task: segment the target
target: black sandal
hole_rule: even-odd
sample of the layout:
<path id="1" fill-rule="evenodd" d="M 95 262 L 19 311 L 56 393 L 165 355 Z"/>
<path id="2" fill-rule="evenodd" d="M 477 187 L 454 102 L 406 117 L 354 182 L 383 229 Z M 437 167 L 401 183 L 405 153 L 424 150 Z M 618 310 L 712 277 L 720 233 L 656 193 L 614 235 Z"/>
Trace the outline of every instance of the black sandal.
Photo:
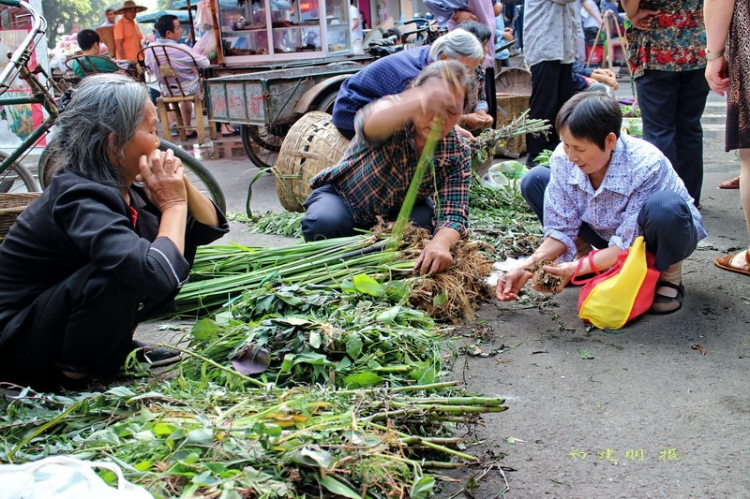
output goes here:
<path id="1" fill-rule="evenodd" d="M 650 310 L 653 313 L 666 314 L 674 312 L 680 309 L 683 303 L 685 289 L 682 283 L 678 284 L 666 281 L 658 281 L 656 286 L 657 290 L 660 287 L 667 287 L 675 289 L 677 293 L 676 297 L 671 297 L 657 293 L 655 295 L 653 303 Z M 673 304 L 677 304 L 676 308 Z"/>

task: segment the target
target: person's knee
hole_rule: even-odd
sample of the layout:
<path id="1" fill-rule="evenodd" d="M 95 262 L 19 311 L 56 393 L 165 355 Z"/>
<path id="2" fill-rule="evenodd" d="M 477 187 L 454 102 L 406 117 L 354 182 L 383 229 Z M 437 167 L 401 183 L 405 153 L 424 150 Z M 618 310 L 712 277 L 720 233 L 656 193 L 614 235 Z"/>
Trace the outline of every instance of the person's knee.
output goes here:
<path id="1" fill-rule="evenodd" d="M 661 232 L 675 231 L 682 223 L 688 222 L 692 225 L 692 215 L 686 201 L 679 194 L 669 191 L 661 191 L 653 194 L 646 201 L 639 215 L 639 224 L 646 230 Z"/>
<path id="2" fill-rule="evenodd" d="M 550 172 L 549 168 L 541 166 L 536 166 L 526 173 L 521 180 L 520 187 L 521 194 L 530 205 L 535 202 L 542 202 L 543 198 L 544 192 L 550 179 Z"/>

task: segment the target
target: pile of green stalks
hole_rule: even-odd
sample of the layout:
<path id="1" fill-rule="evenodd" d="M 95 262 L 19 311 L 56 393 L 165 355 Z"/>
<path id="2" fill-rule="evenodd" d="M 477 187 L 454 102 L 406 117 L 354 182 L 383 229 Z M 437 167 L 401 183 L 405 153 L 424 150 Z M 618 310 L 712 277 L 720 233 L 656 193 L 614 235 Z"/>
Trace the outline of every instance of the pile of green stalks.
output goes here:
<path id="1" fill-rule="evenodd" d="M 477 459 L 461 450 L 467 442 L 450 434 L 457 424 L 475 424 L 480 413 L 501 412 L 506 409 L 501 398 L 435 395 L 436 390 L 449 391 L 456 383 L 363 390 L 337 390 L 324 386 L 302 386 L 287 390 L 261 389 L 231 390 L 204 380 L 196 381 L 180 377 L 151 386 L 145 381 L 99 393 L 54 395 L 25 391 L 0 398 L 0 461 L 17 464 L 51 454 L 65 454 L 87 460 L 109 460 L 121 466 L 127 479 L 146 488 L 156 498 L 198 497 L 235 499 L 256 498 L 344 497 L 353 498 L 428 498 L 434 494 L 435 480 L 429 473 L 432 469 L 454 468 Z M 102 477 L 111 483 L 115 477 L 108 471 Z"/>
<path id="2" fill-rule="evenodd" d="M 199 248 L 191 274 L 191 281 L 185 284 L 175 299 L 179 313 L 183 315 L 213 310 L 230 302 L 249 290 L 257 289 L 266 283 L 283 282 L 287 284 L 303 283 L 329 285 L 336 285 L 355 274 L 366 273 L 379 281 L 411 274 L 416 256 L 408 249 L 386 249 L 385 237 L 374 235 L 359 235 L 343 238 L 331 239 L 274 248 L 247 247 L 235 244 L 226 246 L 209 246 Z"/>

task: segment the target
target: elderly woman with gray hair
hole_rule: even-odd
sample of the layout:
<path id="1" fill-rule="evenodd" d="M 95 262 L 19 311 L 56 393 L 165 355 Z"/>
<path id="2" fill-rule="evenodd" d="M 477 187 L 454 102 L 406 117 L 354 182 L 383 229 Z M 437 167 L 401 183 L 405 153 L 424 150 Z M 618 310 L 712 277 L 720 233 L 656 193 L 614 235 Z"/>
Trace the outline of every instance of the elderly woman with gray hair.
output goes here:
<path id="1" fill-rule="evenodd" d="M 134 330 L 141 321 L 172 309 L 174 297 L 188 276 L 197 246 L 215 241 L 229 230 L 222 212 L 189 182 L 179 159 L 170 151 L 158 151 L 157 116 L 146 87 L 128 77 L 115 74 L 91 75 L 82 81 L 58 121 L 59 131 L 53 145 L 58 168 L 47 190 L 20 215 L 0 248 L 0 380 L 44 390 L 85 388 L 92 379 L 105 383 L 113 381 L 129 352 L 143 345 L 133 341 Z M 169 353 L 162 349 L 145 353 L 151 362 Z"/>
<path id="2" fill-rule="evenodd" d="M 342 135 L 351 140 L 355 134 L 354 118 L 357 111 L 372 102 L 388 95 L 395 95 L 404 92 L 427 65 L 435 61 L 444 60 L 458 60 L 472 73 L 485 58 L 484 47 L 474 35 L 463 29 L 456 29 L 439 38 L 430 46 L 425 46 L 389 55 L 367 66 L 357 73 L 344 81 L 339 91 L 333 112 L 333 123 Z"/>

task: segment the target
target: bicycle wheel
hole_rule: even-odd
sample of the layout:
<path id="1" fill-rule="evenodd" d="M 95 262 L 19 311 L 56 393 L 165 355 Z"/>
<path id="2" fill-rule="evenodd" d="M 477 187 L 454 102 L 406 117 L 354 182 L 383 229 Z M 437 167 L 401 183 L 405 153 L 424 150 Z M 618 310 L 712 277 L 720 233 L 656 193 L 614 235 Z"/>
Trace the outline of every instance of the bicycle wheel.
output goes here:
<path id="1" fill-rule="evenodd" d="M 39 187 L 32 174 L 27 168 L 17 161 L 0 174 L 0 193 L 15 193 L 38 192 L 40 191 Z M 8 154 L 0 151 L 0 162 L 4 161 L 8 156 Z"/>
<path id="2" fill-rule="evenodd" d="M 180 159 L 192 184 L 200 191 L 210 199 L 220 208 L 222 212 L 226 212 L 226 201 L 222 190 L 215 178 L 207 168 L 199 161 L 194 157 L 182 149 L 169 142 L 160 139 L 160 144 L 159 149 L 164 150 L 171 149 L 176 157 Z M 50 160 L 49 149 L 45 148 L 39 160 L 39 177 L 42 188 L 46 188 L 49 182 L 52 171 Z"/>
<path id="3" fill-rule="evenodd" d="M 288 130 L 288 126 L 278 126 L 270 127 L 250 125 L 241 125 L 241 135 L 243 147 L 248 157 L 254 165 L 261 169 L 270 169 L 274 164 L 284 138 Z"/>

